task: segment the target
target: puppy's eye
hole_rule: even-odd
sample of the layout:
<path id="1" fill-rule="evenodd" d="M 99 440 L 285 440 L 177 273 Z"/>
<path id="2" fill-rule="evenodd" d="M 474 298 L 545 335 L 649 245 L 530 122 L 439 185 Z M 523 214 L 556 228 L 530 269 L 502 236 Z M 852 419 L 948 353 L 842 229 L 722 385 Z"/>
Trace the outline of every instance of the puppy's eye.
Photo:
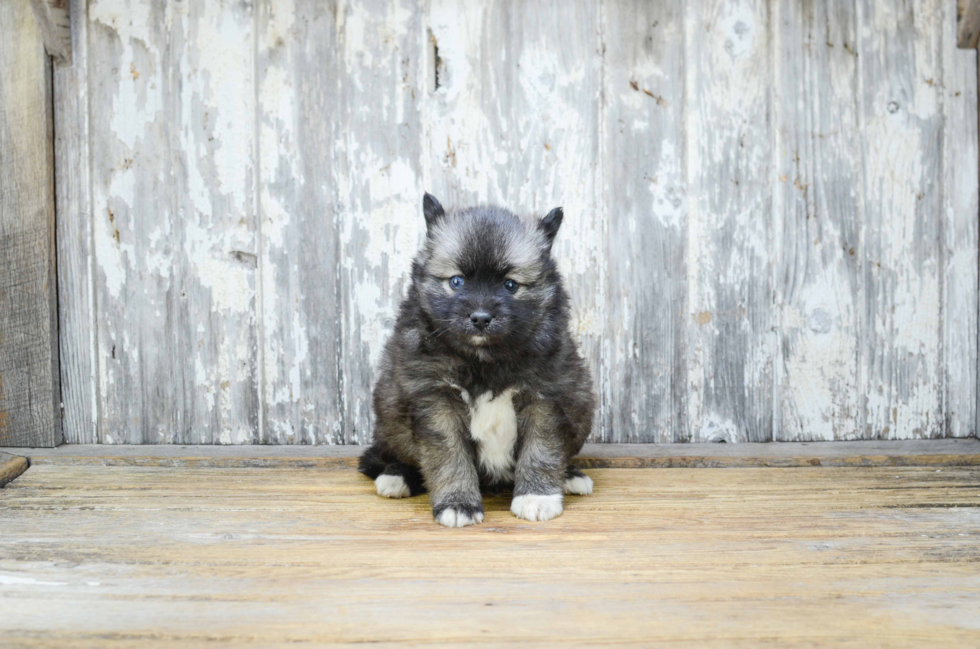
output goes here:
<path id="1" fill-rule="evenodd" d="M 464 279 L 460 276 L 453 276 L 449 281 L 451 287 L 458 290 L 464 285 Z"/>
<path id="2" fill-rule="evenodd" d="M 519 284 L 515 281 L 511 279 L 507 279 L 504 283 L 504 288 L 511 293 L 515 293 L 519 287 Z"/>

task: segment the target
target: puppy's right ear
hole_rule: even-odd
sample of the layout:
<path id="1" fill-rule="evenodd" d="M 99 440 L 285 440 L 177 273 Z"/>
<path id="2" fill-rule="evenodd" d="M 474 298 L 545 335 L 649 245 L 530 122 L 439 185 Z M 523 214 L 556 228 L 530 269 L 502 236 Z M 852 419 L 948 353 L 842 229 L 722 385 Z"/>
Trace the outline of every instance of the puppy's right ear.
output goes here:
<path id="1" fill-rule="evenodd" d="M 423 200 L 423 211 L 428 231 L 431 231 L 433 227 L 445 214 L 444 209 L 436 198 L 429 193 L 425 193 Z"/>

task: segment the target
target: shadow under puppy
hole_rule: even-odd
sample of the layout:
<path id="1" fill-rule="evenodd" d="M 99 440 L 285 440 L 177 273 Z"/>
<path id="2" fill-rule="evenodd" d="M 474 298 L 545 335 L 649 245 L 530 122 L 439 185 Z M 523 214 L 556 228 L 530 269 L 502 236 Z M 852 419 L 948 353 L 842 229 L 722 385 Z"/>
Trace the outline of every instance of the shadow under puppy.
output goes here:
<path id="1" fill-rule="evenodd" d="M 375 480 L 379 496 L 398 498 L 429 491 L 436 522 L 453 528 L 483 522 L 482 488 L 492 490 L 513 486 L 512 514 L 530 521 L 550 520 L 563 512 L 563 493 L 591 494 L 592 480 L 569 463 L 590 433 L 595 403 L 590 374 L 569 333 L 569 301 L 550 251 L 564 214 L 558 207 L 541 219 L 520 217 L 500 207 L 484 206 L 447 211 L 428 193 L 422 202 L 427 228 L 426 243 L 413 262 L 411 285 L 383 354 L 373 398 L 376 421 L 374 445 L 361 456 L 360 471 Z"/>

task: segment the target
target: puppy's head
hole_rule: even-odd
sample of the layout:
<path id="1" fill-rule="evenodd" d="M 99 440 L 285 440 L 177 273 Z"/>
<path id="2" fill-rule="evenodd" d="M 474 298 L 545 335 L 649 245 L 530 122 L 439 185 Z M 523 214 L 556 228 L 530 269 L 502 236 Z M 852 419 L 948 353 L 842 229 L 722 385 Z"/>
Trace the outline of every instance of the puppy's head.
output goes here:
<path id="1" fill-rule="evenodd" d="M 535 339 L 547 322 L 554 319 L 554 311 L 561 285 L 549 251 L 563 219 L 562 208 L 556 208 L 542 218 L 522 218 L 502 208 L 483 206 L 446 212 L 433 196 L 426 194 L 422 203 L 427 225 L 427 241 L 416 278 L 423 306 L 438 331 L 455 345 L 482 355 L 502 346 L 514 349 Z"/>

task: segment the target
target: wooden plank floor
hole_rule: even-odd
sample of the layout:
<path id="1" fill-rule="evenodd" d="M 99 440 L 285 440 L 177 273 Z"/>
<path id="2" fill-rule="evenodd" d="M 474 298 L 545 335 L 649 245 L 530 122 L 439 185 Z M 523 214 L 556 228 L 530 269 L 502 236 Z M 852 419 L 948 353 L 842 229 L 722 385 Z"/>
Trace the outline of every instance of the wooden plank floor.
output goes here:
<path id="1" fill-rule="evenodd" d="M 375 497 L 372 483 L 346 466 L 319 468 L 220 468 L 66 465 L 36 465 L 0 491 L 0 643 L 3 647 L 252 645 L 359 643 L 501 644 L 513 641 L 552 647 L 556 643 L 709 646 L 980 646 L 980 467 L 669 469 L 594 469 L 595 495 L 567 498 L 565 515 L 548 523 L 527 523 L 511 516 L 505 496 L 487 499 L 485 524 L 455 531 L 433 525 L 425 496 L 396 502 Z"/>

